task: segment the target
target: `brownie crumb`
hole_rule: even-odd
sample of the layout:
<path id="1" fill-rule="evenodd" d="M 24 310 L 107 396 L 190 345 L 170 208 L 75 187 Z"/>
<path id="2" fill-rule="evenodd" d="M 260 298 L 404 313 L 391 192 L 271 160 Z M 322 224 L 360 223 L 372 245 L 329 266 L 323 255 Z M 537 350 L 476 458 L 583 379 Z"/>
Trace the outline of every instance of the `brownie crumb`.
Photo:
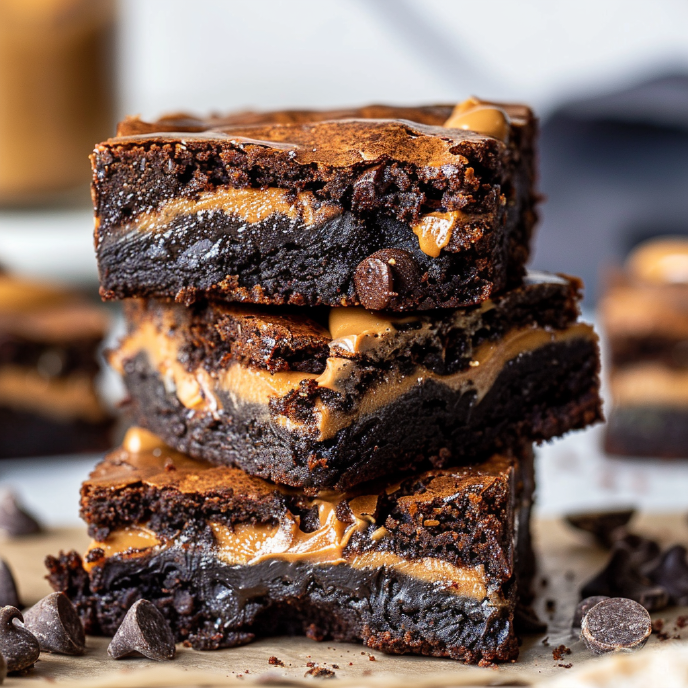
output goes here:
<path id="1" fill-rule="evenodd" d="M 549 645 L 549 636 L 547 636 L 541 641 L 543 646 L 548 647 Z"/>
<path id="2" fill-rule="evenodd" d="M 655 620 L 652 623 L 652 633 L 657 634 L 661 633 L 663 630 L 665 622 L 664 619 L 660 618 Z"/>
<path id="3" fill-rule="evenodd" d="M 273 656 L 269 657 L 268 662 L 270 665 L 281 666 L 285 666 L 283 661 L 276 657 L 276 656 Z"/>
<path id="4" fill-rule="evenodd" d="M 678 628 L 683 628 L 687 626 L 688 624 L 688 616 L 682 615 L 678 616 L 675 623 Z"/>
<path id="5" fill-rule="evenodd" d="M 306 663 L 306 667 L 315 667 L 315 662 L 311 661 L 310 661 Z"/>
<path id="6" fill-rule="evenodd" d="M 311 676 L 315 678 L 328 679 L 335 678 L 336 676 L 335 672 L 324 667 L 314 666 L 304 673 L 304 677 Z"/>
<path id="7" fill-rule="evenodd" d="M 571 663 L 562 664 L 564 663 L 560 663 L 556 666 L 563 668 L 568 669 L 572 668 L 573 664 Z"/>
<path id="8" fill-rule="evenodd" d="M 552 651 L 553 659 L 556 661 L 562 660 L 565 655 L 571 655 L 571 649 L 566 646 L 562 644 L 556 648 Z"/>
<path id="9" fill-rule="evenodd" d="M 369 655 L 369 661 L 376 661 L 376 657 L 372 655 Z"/>

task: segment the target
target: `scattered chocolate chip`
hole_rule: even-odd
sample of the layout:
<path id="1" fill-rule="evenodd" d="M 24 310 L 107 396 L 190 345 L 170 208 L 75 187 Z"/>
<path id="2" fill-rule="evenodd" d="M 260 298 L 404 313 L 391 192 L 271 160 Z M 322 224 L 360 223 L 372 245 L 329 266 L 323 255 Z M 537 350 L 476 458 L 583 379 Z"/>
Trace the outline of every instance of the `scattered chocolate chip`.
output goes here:
<path id="1" fill-rule="evenodd" d="M 571 655 L 571 649 L 566 646 L 562 644 L 555 648 L 552 652 L 553 659 L 556 661 L 559 661 L 563 659 L 565 655 Z"/>
<path id="2" fill-rule="evenodd" d="M 395 297 L 409 293 L 417 286 L 420 280 L 420 273 L 414 258 L 409 252 L 402 249 L 382 249 L 367 257 L 357 266 L 354 277 L 354 282 L 359 300 L 364 307 L 375 310 L 381 310 L 387 308 Z"/>
<path id="3" fill-rule="evenodd" d="M 35 663 L 41 653 L 39 643 L 32 633 L 20 625 L 14 623 L 15 619 L 22 623 L 23 617 L 19 610 L 11 606 L 4 606 L 0 611 L 0 653 L 4 658 L 7 665 L 7 672 L 21 671 L 30 667 Z"/>
<path id="4" fill-rule="evenodd" d="M 15 582 L 11 571 L 4 560 L 0 558 L 0 607 L 9 606 L 19 608 L 22 606 L 19 600 Z"/>
<path id="5" fill-rule="evenodd" d="M 83 626 L 76 609 L 72 602 L 61 592 L 55 592 L 45 597 L 29 609 L 24 612 L 24 626 L 38 639 L 41 651 L 70 655 L 82 655 L 85 650 L 85 635 Z"/>
<path id="6" fill-rule="evenodd" d="M 590 609 L 598 603 L 608 598 L 608 596 L 598 595 L 595 596 L 591 596 L 584 599 L 579 602 L 575 610 L 572 621 L 572 631 L 580 631 L 583 617 Z"/>
<path id="7" fill-rule="evenodd" d="M 640 604 L 634 600 L 616 597 L 601 601 L 586 613 L 582 623 L 581 637 L 589 649 L 595 654 L 603 654 L 608 652 L 629 651 L 640 649 L 645 644 L 651 633 L 651 619 L 647 610 Z"/>
<path id="8" fill-rule="evenodd" d="M 629 598 L 639 603 L 649 611 L 660 610 L 668 605 L 668 596 L 664 588 L 654 585 L 649 579 L 642 575 L 634 565 L 634 555 L 623 546 L 614 546 L 610 559 L 605 568 L 583 586 L 581 590 L 581 597 L 585 598 L 593 596 L 620 597 Z"/>
<path id="9" fill-rule="evenodd" d="M 336 677 L 335 672 L 327 668 L 318 666 L 313 666 L 315 667 L 309 669 L 305 672 L 304 677 L 310 676 L 314 678 L 327 679 L 331 679 Z"/>
<path id="10" fill-rule="evenodd" d="M 565 515 L 565 521 L 575 528 L 582 530 L 593 535 L 596 541 L 604 547 L 611 547 L 616 539 L 615 534 L 618 536 L 621 531 L 618 530 L 625 527 L 629 522 L 635 513 L 635 509 L 625 509 L 603 512 L 594 512 Z"/>
<path id="11" fill-rule="evenodd" d="M 119 659 L 133 653 L 138 653 L 150 659 L 157 660 L 169 660 L 175 657 L 176 649 L 173 635 L 168 623 L 159 610 L 150 602 L 146 600 L 139 600 L 130 608 L 110 644 L 108 648 L 108 654 L 115 659 Z"/>
<path id="12" fill-rule="evenodd" d="M 272 656 L 268 658 L 268 663 L 272 665 L 279 666 L 285 666 L 283 661 L 276 657 L 276 656 Z"/>
<path id="13" fill-rule="evenodd" d="M 25 510 L 19 503 L 15 494 L 9 490 L 5 489 L 0 492 L 0 531 L 4 532 L 8 537 L 19 537 L 40 532 L 42 529 L 38 521 Z"/>
<path id="14" fill-rule="evenodd" d="M 671 603 L 678 605 L 688 605 L 688 574 L 687 549 L 681 545 L 675 545 L 664 552 L 656 566 L 648 571 L 647 576 L 654 583 L 664 588 L 668 593 Z"/>

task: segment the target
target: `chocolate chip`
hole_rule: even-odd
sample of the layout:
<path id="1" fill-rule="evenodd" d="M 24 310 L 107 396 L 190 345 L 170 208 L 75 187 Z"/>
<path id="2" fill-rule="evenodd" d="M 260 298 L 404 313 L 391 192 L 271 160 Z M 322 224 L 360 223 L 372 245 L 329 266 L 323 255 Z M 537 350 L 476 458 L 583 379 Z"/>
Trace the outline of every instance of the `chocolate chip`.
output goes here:
<path id="1" fill-rule="evenodd" d="M 24 612 L 24 625 L 38 640 L 41 651 L 70 655 L 82 655 L 85 650 L 85 634 L 83 626 L 75 607 L 63 592 L 55 592 L 45 597 L 29 609 Z"/>
<path id="2" fill-rule="evenodd" d="M 130 608 L 110 644 L 108 648 L 108 654 L 116 660 L 134 653 L 138 653 L 150 659 L 157 660 L 169 660 L 175 657 L 176 649 L 173 635 L 168 623 L 159 610 L 150 602 L 146 600 L 139 600 Z"/>
<path id="3" fill-rule="evenodd" d="M 359 263 L 355 272 L 354 281 L 359 300 L 364 307 L 373 310 L 381 310 L 389 307 L 395 297 L 406 295 L 413 291 L 420 281 L 420 272 L 413 256 L 407 251 L 400 249 L 383 249 L 374 253 Z"/>
<path id="4" fill-rule="evenodd" d="M 688 572 L 687 551 L 685 547 L 680 545 L 675 545 L 667 550 L 661 557 L 656 566 L 648 571 L 647 576 L 653 583 L 662 587 L 666 590 L 672 603 L 678 605 L 688 605 Z"/>
<path id="5" fill-rule="evenodd" d="M 587 612 L 594 606 L 605 599 L 609 599 L 608 596 L 597 595 L 588 597 L 580 601 L 575 609 L 572 621 L 572 630 L 579 632 L 582 624 L 582 619 Z"/>
<path id="6" fill-rule="evenodd" d="M 594 512 L 568 515 L 564 518 L 570 525 L 593 535 L 596 541 L 602 546 L 607 548 L 612 546 L 614 542 L 620 534 L 624 534 L 623 528 L 627 525 L 635 513 L 635 509 L 624 509 L 604 512 Z"/>
<path id="7" fill-rule="evenodd" d="M 625 597 L 634 600 L 650 611 L 655 611 L 666 607 L 668 603 L 668 595 L 664 588 L 655 585 L 637 569 L 634 563 L 634 554 L 622 545 L 614 547 L 609 561 L 605 568 L 592 579 L 585 584 L 581 590 L 581 597 L 599 596 L 614 597 Z"/>
<path id="8" fill-rule="evenodd" d="M 22 606 L 19 600 L 15 582 L 11 571 L 4 560 L 0 558 L 0 607 L 9 606 L 19 608 Z"/>
<path id="9" fill-rule="evenodd" d="M 616 540 L 614 547 L 626 549 L 629 553 L 630 557 L 630 565 L 641 570 L 645 570 L 646 566 L 658 558 L 661 552 L 659 545 L 656 541 L 634 534 L 628 533 Z"/>
<path id="10" fill-rule="evenodd" d="M 39 642 L 32 633 L 20 625 L 14 623 L 15 619 L 22 623 L 23 617 L 20 611 L 12 606 L 4 606 L 0 611 L 0 654 L 4 657 L 8 672 L 22 671 L 32 666 L 38 658 L 40 654 Z"/>
<path id="11" fill-rule="evenodd" d="M 2 490 L 0 493 L 0 530 L 10 537 L 19 537 L 40 532 L 42 529 L 38 521 L 21 507 L 18 502 L 15 494 L 9 490 Z"/>
<path id="12" fill-rule="evenodd" d="M 608 652 L 629 651 L 641 649 L 651 634 L 651 619 L 649 614 L 643 606 L 633 600 L 618 597 L 604 600 L 590 609 L 584 617 L 582 623 L 581 637 L 589 649 L 595 654 L 603 654 Z"/>

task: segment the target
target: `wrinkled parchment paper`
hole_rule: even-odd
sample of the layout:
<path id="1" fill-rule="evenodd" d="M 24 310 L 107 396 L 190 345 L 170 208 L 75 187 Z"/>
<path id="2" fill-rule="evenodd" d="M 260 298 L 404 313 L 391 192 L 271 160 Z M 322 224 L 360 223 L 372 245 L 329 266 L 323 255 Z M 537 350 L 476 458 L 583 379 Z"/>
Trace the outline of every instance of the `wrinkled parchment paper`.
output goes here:
<path id="1" fill-rule="evenodd" d="M 505 685 L 600 686 L 647 686 L 653 676 L 665 687 L 688 684 L 688 628 L 673 630 L 675 617 L 688 614 L 688 608 L 675 608 L 653 615 L 665 620 L 665 631 L 683 638 L 660 642 L 654 634 L 644 649 L 634 654 L 595 659 L 578 639 L 571 636 L 569 627 L 580 584 L 603 566 L 607 554 L 560 521 L 541 521 L 534 524 L 541 571 L 536 584 L 538 613 L 549 623 L 548 633 L 525 637 L 518 662 L 493 668 L 466 667 L 451 660 L 387 655 L 356 645 L 286 637 L 265 639 L 243 647 L 212 652 L 197 652 L 179 645 L 177 658 L 173 662 L 159 663 L 137 658 L 112 661 L 106 654 L 108 639 L 89 638 L 85 657 L 68 657 L 43 653 L 35 668 L 23 677 L 9 677 L 4 684 L 9 687 L 51 683 L 98 688 L 181 686 L 222 686 L 246 683 L 307 684 L 317 680 L 305 676 L 308 661 L 335 671 L 337 686 L 412 687 Z M 84 550 L 89 540 L 84 532 L 77 529 L 65 529 L 22 539 L 0 541 L 0 552 L 15 573 L 22 601 L 29 605 L 51 591 L 44 577 L 43 559 L 47 553 L 56 554 L 62 549 Z M 661 540 L 663 544 L 688 543 L 688 522 L 683 515 L 639 517 L 632 524 L 635 531 Z M 563 643 L 572 653 L 554 661 L 552 650 Z M 282 660 L 284 667 L 268 664 L 271 655 Z M 554 601 L 554 611 L 547 611 L 547 600 Z"/>

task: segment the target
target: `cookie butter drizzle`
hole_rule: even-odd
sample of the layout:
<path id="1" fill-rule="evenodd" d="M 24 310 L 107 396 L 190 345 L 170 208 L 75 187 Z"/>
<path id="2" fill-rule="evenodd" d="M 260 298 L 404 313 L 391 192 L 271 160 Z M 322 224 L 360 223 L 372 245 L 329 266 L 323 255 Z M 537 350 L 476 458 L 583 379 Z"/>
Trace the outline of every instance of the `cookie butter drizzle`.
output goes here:
<path id="1" fill-rule="evenodd" d="M 270 400 L 283 397 L 297 390 L 304 381 L 315 381 L 318 387 L 332 390 L 345 397 L 355 392 L 356 372 L 359 361 L 337 354 L 338 350 L 350 354 L 389 344 L 400 333 L 393 325 L 409 318 L 393 318 L 359 309 L 332 309 L 330 329 L 336 336 L 330 344 L 330 354 L 323 373 L 280 372 L 274 373 L 232 362 L 223 370 L 211 374 L 201 367 L 190 373 L 177 359 L 178 345 L 165 327 L 158 329 L 150 320 L 140 323 L 137 330 L 124 339 L 120 348 L 110 359 L 114 367 L 123 373 L 125 362 L 143 352 L 160 374 L 169 393 L 175 393 L 182 404 L 188 409 L 217 416 L 222 408 L 221 395 L 229 395 L 235 405 L 248 404 L 262 406 L 267 414 Z M 315 401 L 314 420 L 305 422 L 280 414 L 273 416 L 274 421 L 294 432 L 315 433 L 319 442 L 328 439 L 360 418 L 370 415 L 414 388 L 432 380 L 457 391 L 475 392 L 477 403 L 484 397 L 508 362 L 548 344 L 578 338 L 595 340 L 595 334 L 589 325 L 577 323 L 564 330 L 529 328 L 510 331 L 501 340 L 484 342 L 474 351 L 469 368 L 447 375 L 440 375 L 422 366 L 417 366 L 410 375 L 391 369 L 384 379 L 374 384 L 357 399 L 353 409 L 346 411 Z M 346 314 L 340 315 L 338 310 L 347 310 Z"/>
<path id="2" fill-rule="evenodd" d="M 300 517 L 287 512 L 281 517 L 278 525 L 241 523 L 230 526 L 214 522 L 208 522 L 216 541 L 209 554 L 229 565 L 253 565 L 273 560 L 294 562 L 301 561 L 316 565 L 347 565 L 355 569 L 387 568 L 445 589 L 457 595 L 481 600 L 487 597 L 495 604 L 499 603 L 499 596 L 488 591 L 484 566 L 458 566 L 437 558 L 406 559 L 386 551 L 347 552 L 346 548 L 354 532 L 372 530 L 373 542 L 389 535 L 384 527 L 374 529 L 378 495 L 365 494 L 349 498 L 347 493 L 323 493 L 310 501 L 318 508 L 320 525 L 315 531 L 307 533 L 300 529 Z M 162 539 L 144 525 L 120 528 L 112 532 L 104 542 L 92 541 L 88 551 L 101 550 L 99 556 L 87 556 L 85 565 L 88 571 L 113 555 L 135 558 L 176 546 L 185 545 L 181 538 Z M 162 453 L 174 455 L 156 436 L 140 428 L 131 428 L 123 440 L 123 450 L 133 454 L 139 453 L 149 455 L 162 464 Z M 337 516 L 337 505 L 346 500 L 354 518 L 353 522 L 342 522 Z M 274 485 L 274 489 L 291 493 L 295 491 Z"/>

